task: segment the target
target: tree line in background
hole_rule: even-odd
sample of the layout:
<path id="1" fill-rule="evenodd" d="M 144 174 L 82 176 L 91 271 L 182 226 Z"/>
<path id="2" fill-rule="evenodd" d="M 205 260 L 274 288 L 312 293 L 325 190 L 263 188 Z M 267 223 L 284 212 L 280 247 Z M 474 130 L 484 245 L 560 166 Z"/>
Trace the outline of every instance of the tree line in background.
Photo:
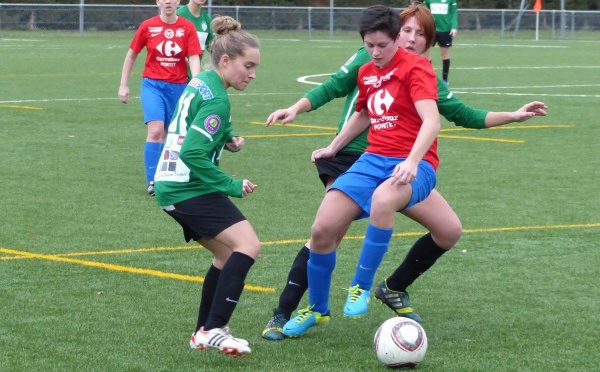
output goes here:
<path id="1" fill-rule="evenodd" d="M 213 0 L 213 5 L 236 6 L 271 6 L 326 7 L 330 5 L 330 0 Z M 519 9 L 522 0 L 457 0 L 459 8 L 474 9 Z M 377 1 L 369 0 L 334 0 L 335 7 L 365 7 L 376 4 L 380 4 L 397 7 L 404 7 L 410 4 L 410 0 L 381 0 Z M 566 10 L 600 10 L 600 0 L 564 0 Z M 35 0 L 31 1 L 17 0 L 0 0 L 0 4 L 30 3 L 41 4 L 80 4 L 82 0 Z M 142 4 L 147 5 L 156 3 L 151 0 L 84 0 L 85 4 L 120 4 L 137 5 Z M 550 10 L 559 10 L 561 5 L 561 0 L 543 0 L 543 9 Z M 532 10 L 535 0 L 525 0 L 525 7 Z M 187 4 L 188 0 L 180 0 L 182 5 Z"/>

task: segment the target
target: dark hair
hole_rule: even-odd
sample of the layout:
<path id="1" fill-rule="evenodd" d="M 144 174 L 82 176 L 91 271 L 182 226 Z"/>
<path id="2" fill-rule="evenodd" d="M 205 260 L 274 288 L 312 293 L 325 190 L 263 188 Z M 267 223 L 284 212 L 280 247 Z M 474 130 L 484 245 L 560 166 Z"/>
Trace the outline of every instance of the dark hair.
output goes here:
<path id="1" fill-rule="evenodd" d="M 260 44 L 257 38 L 253 35 L 241 30 L 241 24 L 230 16 L 216 16 L 211 23 L 211 27 L 216 35 L 212 43 L 210 48 L 213 67 L 217 67 L 220 60 L 223 55 L 227 55 L 232 59 L 236 58 L 244 55 L 244 50 L 248 47 L 259 49 Z"/>
<path id="2" fill-rule="evenodd" d="M 367 8 L 362 12 L 359 21 L 359 32 L 362 39 L 368 33 L 380 31 L 387 34 L 391 38 L 395 40 L 398 36 L 400 31 L 400 17 L 397 11 L 390 7 L 382 5 L 375 5 Z"/>
<path id="3" fill-rule="evenodd" d="M 415 17 L 417 22 L 421 27 L 425 36 L 426 40 L 426 50 L 432 47 L 435 40 L 436 33 L 435 24 L 433 17 L 429 9 L 425 6 L 421 4 L 416 4 L 414 3 L 408 7 L 400 13 L 401 25 L 403 26 L 411 17 Z"/>

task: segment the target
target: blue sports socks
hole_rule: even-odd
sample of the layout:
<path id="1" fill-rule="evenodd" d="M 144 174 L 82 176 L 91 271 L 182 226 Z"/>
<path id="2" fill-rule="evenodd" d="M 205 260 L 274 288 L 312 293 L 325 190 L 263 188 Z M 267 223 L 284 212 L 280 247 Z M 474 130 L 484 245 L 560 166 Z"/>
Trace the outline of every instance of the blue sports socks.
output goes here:
<path id="1" fill-rule="evenodd" d="M 351 284 L 353 286 L 358 284 L 361 289 L 370 290 L 373 283 L 376 272 L 381 263 L 386 252 L 393 233 L 393 229 L 381 229 L 369 223 L 354 277 Z"/>
<path id="2" fill-rule="evenodd" d="M 147 184 L 154 180 L 154 177 L 158 163 L 160 159 L 163 143 L 147 142 L 146 141 L 144 151 L 144 160 L 146 175 Z"/>
<path id="3" fill-rule="evenodd" d="M 328 302 L 330 290 L 332 275 L 336 262 L 336 251 L 326 254 L 320 254 L 310 251 L 310 256 L 307 267 L 309 290 L 309 304 L 313 306 L 313 310 L 322 314 L 329 312 L 329 304 Z"/>

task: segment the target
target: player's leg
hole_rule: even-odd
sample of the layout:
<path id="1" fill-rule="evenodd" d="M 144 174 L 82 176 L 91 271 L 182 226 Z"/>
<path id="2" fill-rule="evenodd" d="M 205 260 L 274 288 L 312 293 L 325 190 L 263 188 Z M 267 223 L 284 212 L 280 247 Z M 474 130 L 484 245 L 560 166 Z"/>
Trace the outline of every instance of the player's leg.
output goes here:
<path id="1" fill-rule="evenodd" d="M 291 314 L 297 309 L 302 298 L 308 287 L 308 283 L 307 264 L 309 259 L 310 245 L 308 241 L 300 250 L 297 254 L 292 264 L 283 290 L 279 297 L 278 307 L 274 310 L 272 315 L 262 332 L 263 338 L 270 340 L 283 340 L 285 337 L 282 330 L 284 325 L 291 318 Z M 362 153 L 358 152 L 342 152 L 333 158 L 317 159 L 315 164 L 320 178 L 327 192 L 339 175 L 347 171 L 356 161 Z"/>
<path id="2" fill-rule="evenodd" d="M 303 310 L 295 317 L 286 323 L 282 332 L 287 336 L 295 337 L 305 333 L 310 327 L 328 320 L 329 314 L 329 297 L 332 273 L 336 262 L 336 248 L 354 219 L 361 215 L 364 211 L 347 195 L 336 188 L 328 192 L 321 203 L 311 230 L 310 252 L 307 268 L 309 291 L 309 309 Z"/>
<path id="3" fill-rule="evenodd" d="M 230 332 L 228 326 L 229 321 L 237 305 L 243 291 L 246 277 L 260 251 L 260 242 L 249 222 L 245 220 L 231 226 L 210 240 L 199 240 L 200 243 L 217 256 L 231 251 L 230 256 L 221 270 L 215 290 L 209 314 L 204 325 L 195 334 L 195 343 L 217 349 L 228 354 L 237 355 L 249 354 L 251 351 L 246 340 L 234 338 Z"/>
<path id="4" fill-rule="evenodd" d="M 441 256 L 456 244 L 462 233 L 462 226 L 458 217 L 447 202 L 437 191 L 433 190 L 427 199 L 401 212 L 431 231 L 418 239 L 394 273 L 376 287 L 375 292 L 375 297 L 382 301 L 399 315 L 408 317 L 420 321 L 420 317 L 412 310 L 406 288 L 425 272 L 430 269 Z"/>
<path id="5" fill-rule="evenodd" d="M 144 148 L 144 161 L 147 185 L 147 191 L 152 197 L 154 194 L 154 177 L 157 165 L 159 161 L 165 136 L 165 103 L 161 89 L 160 81 L 144 78 L 142 80 L 140 92 L 141 98 L 141 102 L 144 115 L 144 121 L 147 127 L 147 136 Z"/>
<path id="6" fill-rule="evenodd" d="M 450 54 L 449 49 L 452 45 L 452 37 L 449 32 L 436 33 L 436 38 L 438 39 L 438 43 L 440 47 L 440 51 L 442 60 L 442 80 L 447 86 L 449 81 L 448 79 L 450 67 Z"/>
<path id="7" fill-rule="evenodd" d="M 228 197 L 221 193 L 213 193 L 196 197 L 176 204 L 165 210 L 182 225 L 186 241 L 195 240 L 212 253 L 214 258 L 203 288 L 198 318 L 199 328 L 192 337 L 196 349 L 213 348 L 229 354 L 240 355 L 251 353 L 247 342 L 232 336 L 227 325 L 243 291 L 245 278 L 260 251 L 260 242 L 250 224 Z"/>

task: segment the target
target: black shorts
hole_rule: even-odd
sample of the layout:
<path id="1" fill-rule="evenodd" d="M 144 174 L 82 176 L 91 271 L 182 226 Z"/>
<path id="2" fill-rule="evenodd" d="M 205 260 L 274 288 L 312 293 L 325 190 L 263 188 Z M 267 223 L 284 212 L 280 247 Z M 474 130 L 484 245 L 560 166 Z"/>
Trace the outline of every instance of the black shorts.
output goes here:
<path id="1" fill-rule="evenodd" d="M 349 169 L 363 153 L 361 152 L 341 152 L 332 158 L 326 158 L 316 159 L 315 165 L 316 165 L 319 176 L 325 187 L 327 183 L 328 178 L 336 178 Z"/>
<path id="2" fill-rule="evenodd" d="M 440 47 L 451 47 L 452 45 L 452 37 L 450 36 L 450 32 L 436 32 L 436 36 L 435 41 L 433 45 L 439 44 Z"/>
<path id="3" fill-rule="evenodd" d="M 163 207 L 163 210 L 178 222 L 182 226 L 186 242 L 192 240 L 197 241 L 201 239 L 209 240 L 236 223 L 246 220 L 245 216 L 225 194 L 220 192 L 217 192 L 199 196 L 180 202 L 168 207 Z"/>

